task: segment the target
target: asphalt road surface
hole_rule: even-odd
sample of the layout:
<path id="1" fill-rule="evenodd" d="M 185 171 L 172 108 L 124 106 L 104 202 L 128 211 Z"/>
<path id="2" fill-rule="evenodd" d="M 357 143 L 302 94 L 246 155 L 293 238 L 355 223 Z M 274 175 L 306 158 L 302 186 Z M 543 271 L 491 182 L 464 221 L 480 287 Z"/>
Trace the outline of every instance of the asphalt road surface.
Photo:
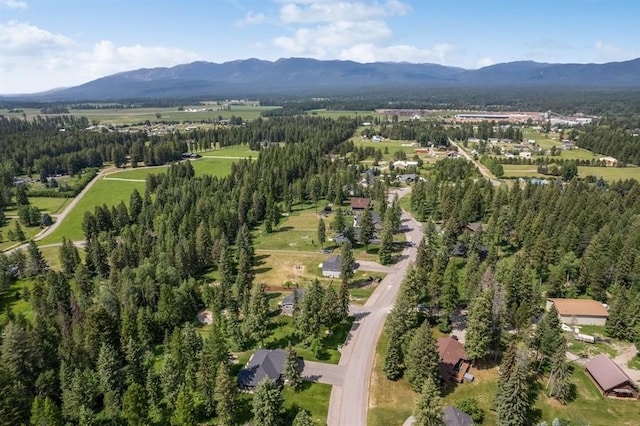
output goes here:
<path id="1" fill-rule="evenodd" d="M 502 183 L 492 175 L 488 169 L 484 165 L 473 159 L 473 157 L 469 154 L 461 147 L 455 142 L 449 139 L 450 144 L 458 149 L 458 152 L 466 159 L 474 164 L 479 170 L 483 177 L 484 177 L 491 182 L 493 186 L 500 186 Z"/>
<path id="2" fill-rule="evenodd" d="M 369 385 L 377 343 L 380 336 L 388 313 L 394 303 L 401 283 L 409 266 L 414 262 L 417 251 L 417 246 L 422 237 L 421 225 L 407 213 L 403 213 L 402 218 L 403 224 L 408 228 L 406 232 L 407 240 L 415 243 L 405 248 L 402 254 L 402 259 L 388 275 L 383 279 L 362 310 L 358 313 L 354 324 L 341 351 L 342 355 L 339 364 L 344 370 L 343 385 L 333 385 L 329 406 L 328 426 L 365 426 L 367 422 L 368 397 Z M 406 188 L 398 191 L 400 196 L 411 190 Z"/>

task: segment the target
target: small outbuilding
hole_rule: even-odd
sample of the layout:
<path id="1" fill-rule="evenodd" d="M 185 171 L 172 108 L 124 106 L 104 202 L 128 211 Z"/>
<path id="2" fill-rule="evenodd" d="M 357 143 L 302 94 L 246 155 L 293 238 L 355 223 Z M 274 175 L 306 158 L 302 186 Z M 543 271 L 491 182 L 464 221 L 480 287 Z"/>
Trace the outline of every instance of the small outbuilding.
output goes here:
<path id="1" fill-rule="evenodd" d="M 606 354 L 601 354 L 585 363 L 586 372 L 603 395 L 607 397 L 612 397 L 638 399 L 639 394 L 638 385 L 612 360 Z"/>
<path id="2" fill-rule="evenodd" d="M 443 409 L 444 424 L 447 426 L 474 426 L 473 420 L 469 414 L 463 412 L 456 408 L 452 406 L 448 406 Z"/>
<path id="3" fill-rule="evenodd" d="M 279 306 L 281 310 L 281 314 L 289 316 L 292 316 L 296 303 L 300 303 L 304 295 L 304 289 L 297 288 L 284 298 L 282 302 L 280 302 Z"/>
<path id="4" fill-rule="evenodd" d="M 546 310 L 549 311 L 552 305 L 555 305 L 557 311 L 561 322 L 568 325 L 586 325 L 605 326 L 609 313 L 602 303 L 589 299 L 577 299 L 551 298 L 547 299 Z"/>
<path id="5" fill-rule="evenodd" d="M 360 212 L 371 206 L 371 199 L 367 198 L 357 197 L 353 197 L 351 198 L 350 199 L 350 207 L 352 212 Z"/>

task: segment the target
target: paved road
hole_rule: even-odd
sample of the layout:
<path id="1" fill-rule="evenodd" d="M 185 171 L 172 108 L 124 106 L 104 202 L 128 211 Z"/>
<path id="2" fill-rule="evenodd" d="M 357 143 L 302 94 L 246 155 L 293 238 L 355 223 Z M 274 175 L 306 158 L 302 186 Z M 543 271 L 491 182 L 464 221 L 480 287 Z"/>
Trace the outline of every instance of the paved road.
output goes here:
<path id="1" fill-rule="evenodd" d="M 477 161 L 461 147 L 460 148 L 459 144 L 450 139 L 449 140 L 450 144 L 457 148 L 459 153 L 469 161 L 473 163 L 479 170 L 483 177 L 484 177 L 491 182 L 493 186 L 499 186 L 502 184 L 500 180 L 496 179 L 490 171 L 483 165 Z"/>
<path id="2" fill-rule="evenodd" d="M 344 366 L 308 361 L 305 360 L 302 375 L 304 379 L 309 381 L 333 385 L 342 385 L 345 377 L 345 368 Z"/>
<path id="3" fill-rule="evenodd" d="M 408 229 L 406 233 L 408 240 L 417 244 L 405 248 L 402 254 L 402 260 L 397 264 L 395 269 L 385 277 L 359 313 L 353 326 L 341 351 L 342 355 L 339 363 L 345 370 L 343 386 L 333 385 L 329 406 L 328 421 L 328 426 L 365 426 L 367 422 L 368 396 L 370 378 L 378 340 L 382 331 L 387 314 L 395 301 L 400 284 L 404 278 L 408 267 L 415 259 L 417 251 L 416 247 L 422 236 L 421 226 L 408 213 L 403 213 L 402 220 Z M 410 189 L 405 188 L 398 191 L 400 195 L 406 194 Z"/>
<path id="4" fill-rule="evenodd" d="M 358 265 L 357 270 L 369 272 L 373 272 L 390 273 L 395 272 L 398 268 L 394 267 L 385 266 L 373 261 L 357 260 Z"/>

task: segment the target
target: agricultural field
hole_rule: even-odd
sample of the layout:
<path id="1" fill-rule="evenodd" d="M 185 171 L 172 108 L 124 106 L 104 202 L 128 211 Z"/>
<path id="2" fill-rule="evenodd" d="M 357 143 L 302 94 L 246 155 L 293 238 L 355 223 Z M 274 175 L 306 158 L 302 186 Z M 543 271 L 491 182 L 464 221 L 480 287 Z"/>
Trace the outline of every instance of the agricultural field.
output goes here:
<path id="1" fill-rule="evenodd" d="M 625 167 L 621 168 L 615 167 L 596 167 L 578 166 L 578 173 L 579 177 L 594 176 L 598 178 L 602 177 L 606 181 L 610 181 L 629 179 L 635 179 L 640 180 L 640 167 Z M 555 178 L 552 176 L 548 176 L 538 173 L 536 165 L 516 165 L 504 164 L 504 178 L 534 177 L 537 178 Z"/>
<path id="2" fill-rule="evenodd" d="M 159 121 L 193 121 L 210 120 L 219 118 L 228 119 L 233 116 L 241 117 L 245 120 L 252 120 L 258 118 L 263 111 L 281 108 L 276 106 L 233 105 L 229 106 L 219 105 L 184 105 L 184 111 L 178 111 L 178 107 L 156 108 L 134 108 L 112 109 L 70 109 L 68 114 L 76 116 L 86 116 L 90 122 L 96 122 L 100 124 L 110 124 L 119 125 L 140 123 L 146 121 L 154 122 Z M 39 109 L 24 108 L 28 120 L 42 114 Z M 0 113 L 10 117 L 22 117 L 22 113 L 10 113 L 5 109 L 0 109 Z M 198 111 L 202 109 L 211 109 L 211 111 Z M 193 108 L 194 112 L 185 111 Z M 160 113 L 160 119 L 156 115 Z"/>

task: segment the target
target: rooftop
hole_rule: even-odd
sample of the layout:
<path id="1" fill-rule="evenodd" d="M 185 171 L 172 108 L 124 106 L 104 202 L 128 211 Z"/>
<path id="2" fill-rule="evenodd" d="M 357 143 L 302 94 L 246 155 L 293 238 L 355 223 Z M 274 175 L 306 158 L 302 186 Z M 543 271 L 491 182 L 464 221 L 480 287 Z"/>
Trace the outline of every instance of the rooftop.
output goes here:
<path id="1" fill-rule="evenodd" d="M 281 377 L 283 365 L 286 357 L 286 351 L 279 349 L 272 350 L 258 349 L 250 359 L 245 368 L 240 371 L 238 378 L 238 386 L 252 388 L 256 386 L 266 377 L 277 381 Z"/>
<path id="2" fill-rule="evenodd" d="M 633 380 L 614 362 L 605 354 L 601 354 L 585 363 L 585 367 L 589 373 L 601 389 L 606 392 L 626 383 L 629 382 L 633 383 Z"/>
<path id="3" fill-rule="evenodd" d="M 445 426 L 473 426 L 474 423 L 471 416 L 459 410 L 452 406 L 449 406 L 443 409 L 444 420 Z"/>
<path id="4" fill-rule="evenodd" d="M 370 198 L 365 198 L 353 197 L 351 198 L 350 199 L 350 207 L 353 209 L 365 209 L 370 206 L 371 202 Z"/>
<path id="5" fill-rule="evenodd" d="M 574 299 L 552 298 L 554 299 L 549 299 L 555 306 L 558 312 L 562 316 L 585 316 L 608 317 L 609 313 L 601 303 L 597 301 L 589 299 Z"/>
<path id="6" fill-rule="evenodd" d="M 333 255 L 328 258 L 322 265 L 322 270 L 325 271 L 331 271 L 340 272 L 341 270 L 341 257 L 338 255 Z"/>

